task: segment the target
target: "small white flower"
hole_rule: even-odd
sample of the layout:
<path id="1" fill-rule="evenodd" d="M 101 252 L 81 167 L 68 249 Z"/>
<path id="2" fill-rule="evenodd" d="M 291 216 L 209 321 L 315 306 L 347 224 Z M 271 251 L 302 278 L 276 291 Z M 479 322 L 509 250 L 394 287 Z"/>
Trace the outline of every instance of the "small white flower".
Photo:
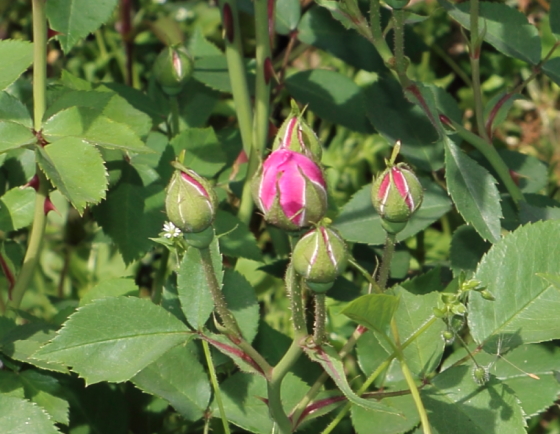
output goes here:
<path id="1" fill-rule="evenodd" d="M 179 7 L 176 11 L 175 15 L 175 19 L 178 21 L 183 21 L 194 17 L 194 12 L 184 7 Z"/>
<path id="2" fill-rule="evenodd" d="M 166 222 L 163 227 L 164 235 L 164 237 L 169 238 L 169 239 L 179 237 L 181 234 L 181 230 L 175 226 L 172 222 Z"/>

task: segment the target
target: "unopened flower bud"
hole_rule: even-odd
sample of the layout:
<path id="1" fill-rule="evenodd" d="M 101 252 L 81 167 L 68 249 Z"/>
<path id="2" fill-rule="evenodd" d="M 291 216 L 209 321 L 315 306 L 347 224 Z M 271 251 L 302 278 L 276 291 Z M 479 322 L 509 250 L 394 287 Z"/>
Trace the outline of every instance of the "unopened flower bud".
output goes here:
<path id="1" fill-rule="evenodd" d="M 476 364 L 473 368 L 472 375 L 473 375 L 473 379 L 475 383 L 481 386 L 485 384 L 489 381 L 489 372 L 487 368 L 482 366 L 476 366 Z"/>
<path id="2" fill-rule="evenodd" d="M 401 162 L 400 164 L 388 168 L 374 181 L 372 189 L 372 201 L 375 208 L 383 220 L 385 229 L 389 232 L 396 233 L 402 230 L 411 216 L 420 207 L 423 197 L 423 191 L 422 186 L 417 178 L 410 168 Z"/>
<path id="3" fill-rule="evenodd" d="M 347 247 L 345 242 L 337 232 L 325 227 L 321 226 L 310 231 L 299 240 L 294 249 L 292 256 L 292 263 L 296 272 L 300 275 L 305 278 L 310 288 L 317 292 L 326 291 L 329 287 L 322 285 L 318 286 L 312 284 L 324 284 L 333 283 L 336 278 L 343 272 L 347 264 L 348 258 Z"/>
<path id="4" fill-rule="evenodd" d="M 191 76 L 194 68 L 194 63 L 184 47 L 166 47 L 158 56 L 154 65 L 154 74 L 157 81 L 160 85 L 165 93 L 171 96 L 176 95 L 181 92 L 183 86 Z"/>
<path id="5" fill-rule="evenodd" d="M 311 159 L 300 153 L 286 149 L 279 149 L 269 155 L 253 180 L 252 189 L 254 200 L 268 222 L 287 230 L 296 230 L 318 222 L 325 214 L 327 207 L 327 200 L 326 185 L 321 168 Z"/>
<path id="6" fill-rule="evenodd" d="M 216 196 L 212 188 L 206 180 L 193 171 L 188 169 L 183 169 L 175 171 L 167 188 L 165 204 L 167 216 L 172 223 L 183 232 L 190 233 L 196 233 L 201 232 L 208 228 L 212 223 L 215 217 L 217 200 Z"/>
<path id="7" fill-rule="evenodd" d="M 273 151 L 280 149 L 287 149 L 304 154 L 315 161 L 320 161 L 322 152 L 322 148 L 317 136 L 308 123 L 303 120 L 302 115 L 296 103 L 292 99 L 292 109 L 290 114 L 286 119 L 280 128 L 276 136 L 273 146 Z"/>

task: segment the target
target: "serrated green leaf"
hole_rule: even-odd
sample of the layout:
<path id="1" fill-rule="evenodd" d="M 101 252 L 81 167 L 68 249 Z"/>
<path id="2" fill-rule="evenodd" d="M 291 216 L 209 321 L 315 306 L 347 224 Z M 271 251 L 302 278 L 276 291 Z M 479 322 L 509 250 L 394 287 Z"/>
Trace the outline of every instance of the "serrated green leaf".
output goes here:
<path id="1" fill-rule="evenodd" d="M 482 282 L 496 299 L 494 302 L 484 300 L 479 293 L 471 293 L 469 300 L 469 326 L 474 340 L 479 344 L 489 340 L 507 337 L 525 343 L 540 342 L 560 338 L 560 318 L 557 313 L 560 306 L 560 292 L 543 278 L 539 277 L 538 273 L 553 274 L 560 274 L 560 252 L 557 241 L 560 231 L 560 221 L 552 220 L 524 226 L 509 234 L 489 250 L 480 263 L 474 277 Z"/>
<path id="2" fill-rule="evenodd" d="M 138 294 L 139 289 L 134 280 L 127 278 L 114 278 L 101 281 L 87 292 L 80 300 L 79 306 L 83 306 L 95 300 L 103 298 L 126 296 L 133 296 Z"/>
<path id="3" fill-rule="evenodd" d="M 182 150 L 186 151 L 185 158 L 183 162 L 184 166 L 196 171 L 199 175 L 211 178 L 226 164 L 226 156 L 212 128 L 190 128 L 183 131 L 171 140 L 171 144 L 177 156 Z"/>
<path id="4" fill-rule="evenodd" d="M 35 404 L 23 399 L 0 394 L 0 424 L 3 434 L 60 434 L 60 431 L 55 427 L 54 422 L 49 417 L 47 413 Z"/>
<path id="5" fill-rule="evenodd" d="M 451 244 L 450 255 L 451 266 L 454 276 L 459 276 L 461 271 L 466 273 L 467 278 L 471 277 L 475 271 L 478 264 L 483 256 L 492 245 L 488 242 L 483 240 L 472 226 L 462 225 L 454 232 Z"/>
<path id="6" fill-rule="evenodd" d="M 190 325 L 196 329 L 201 330 L 214 308 L 214 304 L 208 280 L 205 273 L 205 267 L 199 249 L 190 247 L 184 256 L 179 268 L 177 275 L 177 289 L 182 308 L 186 318 Z M 216 279 L 221 289 L 223 279 L 222 262 L 217 239 L 215 237 L 209 248 L 215 273 Z"/>
<path id="7" fill-rule="evenodd" d="M 123 97 L 119 95 L 111 89 L 115 87 L 111 84 L 104 84 L 97 87 L 95 91 L 72 91 L 63 93 L 61 97 L 54 101 L 45 112 L 44 119 L 47 119 L 59 112 L 68 108 L 77 107 L 89 108 L 115 122 L 129 126 L 137 136 L 142 137 L 146 136 L 150 130 L 152 125 L 150 116 L 134 107 Z M 127 94 L 131 99 L 130 92 L 135 98 L 136 101 L 143 96 L 147 101 L 143 105 L 150 105 L 150 99 L 138 91 L 128 88 Z"/>
<path id="8" fill-rule="evenodd" d="M 112 12 L 117 4 L 117 0 L 100 0 L 93 2 L 86 0 L 51 0 L 46 5 L 46 14 L 52 29 L 62 33 L 57 36 L 64 52 L 68 53 L 73 46 L 81 39 L 93 32 L 108 20 Z"/>
<path id="9" fill-rule="evenodd" d="M 94 208 L 94 214 L 98 223 L 117 245 L 126 263 L 130 263 L 154 246 L 150 239 L 156 237 L 161 230 L 165 221 L 164 206 L 165 195 L 163 186 L 158 183 L 144 185 L 136 170 L 128 164 L 123 164 L 122 169 L 122 175 L 117 185 L 109 190 L 106 200 Z"/>
<path id="10" fill-rule="evenodd" d="M 102 381 L 118 382 L 127 381 L 147 366 L 152 363 L 173 347 L 188 340 L 188 328 L 165 310 L 153 304 L 148 300 L 129 297 L 119 297 L 97 300 L 80 308 L 69 318 L 53 340 L 33 355 L 35 359 L 67 364 L 90 384 Z"/>
<path id="11" fill-rule="evenodd" d="M 229 309 L 233 314 L 245 340 L 251 343 L 257 334 L 259 319 L 259 306 L 254 289 L 244 276 L 234 270 L 226 269 L 224 276 L 223 292 Z"/>
<path id="12" fill-rule="evenodd" d="M 211 393 L 208 377 L 199 361 L 193 352 L 193 346 L 190 342 L 188 345 L 179 345 L 169 350 L 158 359 L 134 376 L 131 380 L 136 386 L 145 392 L 161 397 L 170 403 L 186 420 L 195 421 L 201 418 L 210 401 Z"/>
<path id="13" fill-rule="evenodd" d="M 0 65 L 0 90 L 3 90 L 15 81 L 33 62 L 33 45 L 31 42 L 18 40 L 4 39 L 6 40 L 0 40 L 0 59 L 3 59 Z"/>
<path id="14" fill-rule="evenodd" d="M 301 6 L 299 0 L 279 0 L 275 2 L 274 8 L 274 23 L 276 32 L 283 35 L 287 35 L 297 27 L 301 16 Z"/>
<path id="15" fill-rule="evenodd" d="M 343 365 L 338 354 L 333 348 L 325 346 L 323 347 L 317 347 L 313 349 L 306 347 L 303 348 L 305 353 L 309 356 L 311 360 L 319 363 L 325 371 L 333 380 L 342 393 L 347 397 L 349 401 L 366 409 L 373 411 L 378 411 L 396 415 L 400 414 L 399 410 L 392 408 L 374 400 L 369 400 L 362 398 L 355 394 L 348 383 Z"/>
<path id="16" fill-rule="evenodd" d="M 502 3 L 481 2 L 479 6 L 479 12 L 478 27 L 480 32 L 484 29 L 484 40 L 489 43 L 502 53 L 535 65 L 541 60 L 541 44 L 537 28 L 528 22 L 527 17 L 516 9 Z M 437 0 L 451 16 L 465 28 L 470 31 L 470 1 L 459 4 L 453 4 L 445 0 Z"/>
<path id="17" fill-rule="evenodd" d="M 437 433 L 443 434 L 452 432 L 456 434 L 493 434 L 497 433 L 520 434 L 525 433 L 523 414 L 516 397 L 509 388 L 497 380 L 492 379 L 483 387 L 479 386 L 472 377 L 470 366 L 459 366 L 447 370 L 435 377 L 428 386 L 421 390 L 421 396 L 428 413 L 429 421 Z"/>
<path id="18" fill-rule="evenodd" d="M 65 366 L 59 363 L 32 359 L 32 356 L 40 347 L 55 337 L 55 326 L 40 322 L 32 322 L 26 324 L 17 326 L 5 334 L 0 341 L 0 351 L 13 359 L 34 365 L 42 369 L 65 373 L 69 373 Z"/>
<path id="19" fill-rule="evenodd" d="M 471 224 L 483 238 L 493 243 L 497 242 L 500 238 L 501 227 L 499 222 L 502 215 L 500 203 L 500 197 L 496 186 L 496 182 L 489 172 L 463 153 L 451 140 L 447 139 L 445 148 L 446 170 L 446 179 L 449 192 L 459 212 L 467 223 Z"/>
<path id="20" fill-rule="evenodd" d="M 194 58 L 223 55 L 222 51 L 213 43 L 207 40 L 204 36 L 200 27 L 196 26 L 193 30 L 193 32 L 188 42 L 188 47 L 189 51 Z"/>
<path id="21" fill-rule="evenodd" d="M 19 99 L 5 92 L 0 92 L 0 119 L 20 124 L 26 127 L 30 130 L 33 126 L 33 122 L 28 109 Z"/>
<path id="22" fill-rule="evenodd" d="M 107 173 L 100 152 L 92 145 L 82 140 L 72 137 L 65 137 L 44 147 L 38 147 L 36 155 L 38 163 L 54 186 L 64 195 L 81 214 L 88 204 L 96 204 L 104 198 L 108 186 Z"/>
<path id="23" fill-rule="evenodd" d="M 376 412 L 368 411 L 359 406 L 352 406 L 351 410 L 352 424 L 357 434 L 400 434 L 408 431 L 418 424 L 419 418 L 417 410 L 414 401 L 410 395 L 389 397 L 383 399 L 383 402 L 400 411 L 401 415 L 393 415 L 381 412 Z"/>
<path id="24" fill-rule="evenodd" d="M 542 71 L 554 82 L 558 85 L 560 85 L 560 58 L 556 57 L 546 61 L 542 66 Z"/>
<path id="25" fill-rule="evenodd" d="M 374 209 L 371 200 L 371 184 L 368 184 L 358 191 L 342 209 L 340 213 L 333 223 L 336 228 L 347 241 L 371 244 L 385 244 L 386 233 L 381 224 L 381 218 Z M 412 216 L 404 230 L 397 234 L 397 241 L 402 241 L 414 235 L 430 225 L 451 209 L 451 202 L 441 187 L 425 178 L 419 178 L 424 188 L 424 197 L 422 205 L 416 213 Z"/>
<path id="26" fill-rule="evenodd" d="M 25 397 L 43 408 L 51 417 L 55 421 L 67 425 L 69 424 L 69 404 L 67 400 L 63 398 L 63 390 L 58 380 L 52 376 L 44 374 L 35 370 L 28 369 L 21 372 L 20 376 L 25 392 Z"/>
<path id="27" fill-rule="evenodd" d="M 369 329 L 375 330 L 385 335 L 394 314 L 399 304 L 399 298 L 391 295 L 381 294 L 367 294 L 356 299 L 347 305 L 341 312 L 357 323 Z"/>
<path id="28" fill-rule="evenodd" d="M 236 216 L 226 211 L 218 210 L 214 224 L 217 236 L 219 237 L 220 249 L 223 254 L 227 256 L 248 258 L 257 261 L 262 261 L 262 253 L 253 234 L 248 229 Z"/>
<path id="29" fill-rule="evenodd" d="M 362 89 L 349 78 L 335 71 L 320 69 L 297 72 L 285 80 L 286 87 L 292 97 L 302 104 L 308 104 L 311 111 L 328 121 L 362 133 L 371 133 L 372 129 L 365 115 L 365 102 Z"/>
<path id="30" fill-rule="evenodd" d="M 358 68 L 368 71 L 380 71 L 385 69 L 384 63 L 376 50 L 371 43 L 353 29 L 347 30 L 336 20 L 331 15 L 327 9 L 316 6 L 312 6 L 302 17 L 297 29 L 298 31 L 297 36 L 300 41 L 328 52 L 349 64 Z"/>
<path id="31" fill-rule="evenodd" d="M 521 202 L 520 205 L 519 215 L 519 219 L 521 224 L 532 223 L 543 220 L 556 220 L 560 219 L 560 207 L 544 206 L 536 206 L 529 203 Z"/>
<path id="32" fill-rule="evenodd" d="M 32 144 L 37 142 L 37 140 L 30 128 L 26 127 L 19 123 L 4 120 L 0 120 L 0 153 L 19 148 L 23 146 Z"/>
<path id="33" fill-rule="evenodd" d="M 4 194 L 0 199 L 0 230 L 7 232 L 20 229 L 31 224 L 33 220 L 35 199 L 35 192 L 33 188 L 25 188 L 15 187 Z"/>
<path id="34" fill-rule="evenodd" d="M 114 121 L 103 115 L 97 110 L 85 107 L 71 107 L 58 112 L 45 120 L 43 127 L 43 135 L 48 141 L 53 142 L 69 136 L 78 138 L 105 148 L 114 149 L 126 150 L 138 153 L 149 153 L 154 152 L 149 149 L 128 125 Z"/>

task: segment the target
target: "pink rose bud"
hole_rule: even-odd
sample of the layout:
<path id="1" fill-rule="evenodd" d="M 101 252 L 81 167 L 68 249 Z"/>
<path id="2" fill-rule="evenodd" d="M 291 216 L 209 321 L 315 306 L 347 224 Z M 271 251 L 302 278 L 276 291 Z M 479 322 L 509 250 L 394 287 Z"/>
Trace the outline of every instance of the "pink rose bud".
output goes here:
<path id="1" fill-rule="evenodd" d="M 273 151 L 281 149 L 287 149 L 302 153 L 316 161 L 320 161 L 322 152 L 322 148 L 317 136 L 311 127 L 303 120 L 302 115 L 296 103 L 292 99 L 292 109 L 290 114 L 286 119 L 280 128 L 276 136 L 273 146 Z"/>
<path id="2" fill-rule="evenodd" d="M 316 292 L 323 292 L 329 289 L 335 280 L 345 270 L 348 260 L 348 255 L 346 243 L 338 233 L 332 229 L 321 226 L 310 231 L 299 240 L 294 249 L 292 256 L 292 263 L 296 272 L 304 278 L 311 289 Z"/>
<path id="3" fill-rule="evenodd" d="M 208 228 L 212 223 L 214 219 L 216 211 L 217 199 L 213 190 L 207 181 L 195 172 L 188 169 L 175 170 L 167 189 L 165 204 L 167 216 L 174 225 L 184 232 L 189 233 L 196 233 L 201 232 Z"/>
<path id="4" fill-rule="evenodd" d="M 392 233 L 396 233 L 403 229 L 410 217 L 420 207 L 423 197 L 423 190 L 419 181 L 412 170 L 401 162 L 400 164 L 387 168 L 375 181 L 372 187 L 372 201 L 375 208 L 385 223 L 385 229 Z M 390 224 L 395 222 L 395 226 Z"/>
<path id="5" fill-rule="evenodd" d="M 327 200 L 326 185 L 321 168 L 312 160 L 303 154 L 286 149 L 280 149 L 271 153 L 265 161 L 253 181 L 253 194 L 255 202 L 263 213 L 267 221 L 286 230 L 296 230 L 310 225 L 319 221 L 325 214 L 327 207 Z"/>

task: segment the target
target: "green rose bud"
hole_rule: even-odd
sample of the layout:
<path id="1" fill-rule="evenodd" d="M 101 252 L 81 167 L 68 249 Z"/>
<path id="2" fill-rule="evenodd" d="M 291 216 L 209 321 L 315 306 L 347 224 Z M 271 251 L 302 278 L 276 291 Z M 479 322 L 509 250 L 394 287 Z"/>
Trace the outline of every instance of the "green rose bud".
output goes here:
<path id="1" fill-rule="evenodd" d="M 322 148 L 317 136 L 309 124 L 302 119 L 303 113 L 301 113 L 296 103 L 292 99 L 292 108 L 290 113 L 278 131 L 273 144 L 273 151 L 280 149 L 287 149 L 304 154 L 313 160 L 317 162 L 321 161 Z"/>
<path id="2" fill-rule="evenodd" d="M 194 63 L 184 47 L 166 47 L 158 56 L 154 65 L 154 74 L 157 81 L 167 95 L 174 96 L 181 92 L 184 84 L 188 81 L 192 74 L 194 67 Z"/>
<path id="3" fill-rule="evenodd" d="M 387 168 L 373 183 L 371 196 L 373 205 L 381 217 L 386 230 L 391 233 L 398 233 L 403 229 L 411 216 L 420 207 L 423 197 L 423 191 L 422 186 L 412 170 L 406 164 L 401 163 Z"/>
<path id="4" fill-rule="evenodd" d="M 299 240 L 294 249 L 292 256 L 292 263 L 296 272 L 306 279 L 309 287 L 316 292 L 324 292 L 331 288 L 333 282 L 345 269 L 348 259 L 347 248 L 345 242 L 336 231 L 322 226 L 310 231 Z"/>
<path id="5" fill-rule="evenodd" d="M 192 170 L 183 168 L 175 171 L 167 188 L 165 202 L 166 212 L 169 219 L 172 223 L 182 231 L 188 233 L 198 233 L 203 231 L 211 225 L 214 219 L 216 211 L 217 199 L 214 191 L 207 181 Z"/>

